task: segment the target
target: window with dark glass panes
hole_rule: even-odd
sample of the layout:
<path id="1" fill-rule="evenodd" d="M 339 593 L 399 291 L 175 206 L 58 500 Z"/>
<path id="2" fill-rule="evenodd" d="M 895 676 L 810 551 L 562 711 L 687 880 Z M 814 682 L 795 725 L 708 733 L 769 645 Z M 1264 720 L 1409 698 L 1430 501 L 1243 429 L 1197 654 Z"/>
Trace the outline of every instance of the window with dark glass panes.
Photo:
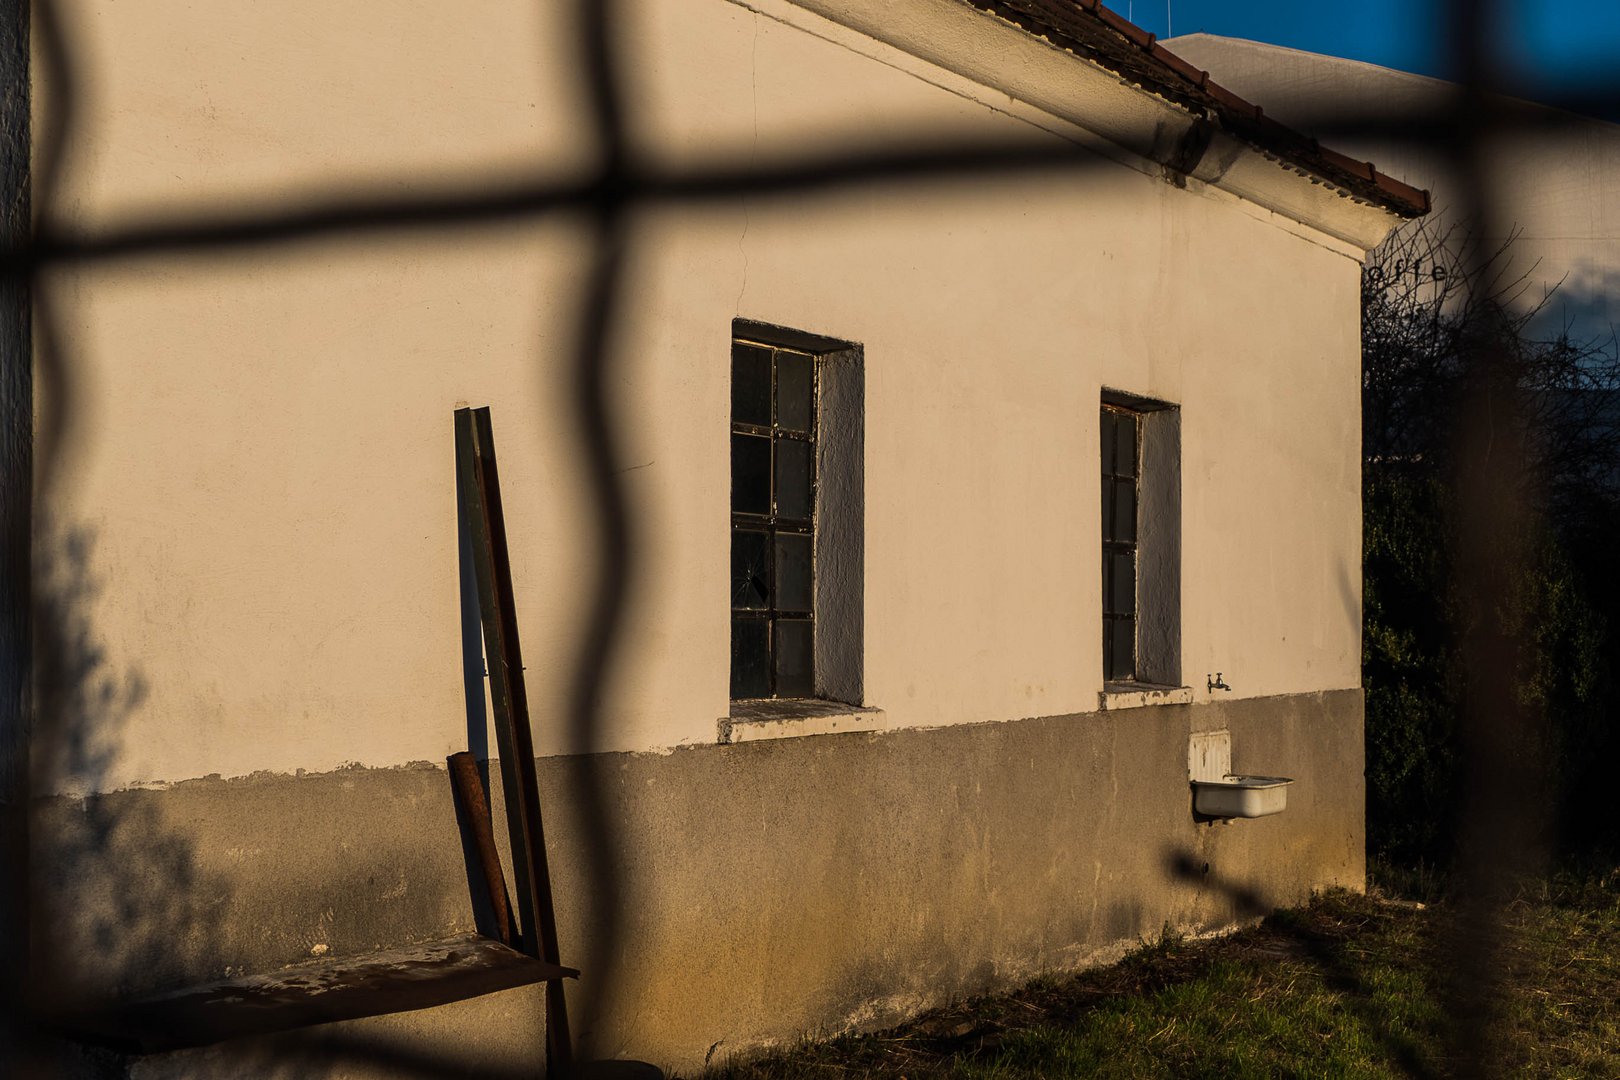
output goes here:
<path id="1" fill-rule="evenodd" d="M 816 404 L 816 357 L 804 352 L 738 339 L 732 345 L 731 504 L 731 698 L 808 697 L 814 694 L 813 579 Z"/>
<path id="2" fill-rule="evenodd" d="M 1137 510 L 1140 475 L 1140 413 L 1105 405 L 1101 409 L 1101 480 L 1103 653 L 1104 679 L 1110 681 L 1129 681 L 1136 677 L 1137 570 Z"/>

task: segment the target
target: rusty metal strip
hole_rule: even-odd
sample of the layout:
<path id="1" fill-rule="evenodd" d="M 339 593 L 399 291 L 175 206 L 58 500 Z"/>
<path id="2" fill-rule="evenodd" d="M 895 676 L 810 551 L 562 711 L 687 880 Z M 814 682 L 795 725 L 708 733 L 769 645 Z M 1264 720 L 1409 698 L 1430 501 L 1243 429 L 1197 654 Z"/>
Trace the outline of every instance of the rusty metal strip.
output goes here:
<path id="1" fill-rule="evenodd" d="M 558 947 L 519 637 L 490 413 L 488 407 L 456 410 L 455 423 L 458 468 L 462 473 L 465 511 L 471 534 L 486 656 L 521 921 L 520 951 L 551 964 L 558 964 Z M 573 1056 L 562 984 L 554 982 L 547 986 L 548 1075 L 567 1069 Z"/>
<path id="2" fill-rule="evenodd" d="M 518 937 L 516 925 L 508 898 L 505 880 L 493 833 L 490 810 L 477 761 L 471 752 L 462 751 L 450 756 L 449 763 L 453 787 L 472 834 L 480 869 L 499 938 L 503 944 L 511 946 Z"/>

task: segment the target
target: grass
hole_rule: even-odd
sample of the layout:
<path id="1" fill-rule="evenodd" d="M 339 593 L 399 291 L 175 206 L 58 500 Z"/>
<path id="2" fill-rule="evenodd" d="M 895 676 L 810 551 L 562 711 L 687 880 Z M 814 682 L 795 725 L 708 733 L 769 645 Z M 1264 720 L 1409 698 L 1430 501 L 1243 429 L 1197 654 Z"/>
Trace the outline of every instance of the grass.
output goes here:
<path id="1" fill-rule="evenodd" d="M 1467 976 L 1466 951 L 1477 946 L 1458 905 L 1444 898 L 1432 874 L 1401 879 L 1402 889 L 1423 889 L 1428 901 L 1336 892 L 1267 919 L 1261 926 L 1216 941 L 1186 942 L 1170 937 L 1139 949 L 1117 965 L 1069 977 L 1039 979 L 1008 995 L 964 1001 L 888 1031 L 844 1037 L 709 1071 L 709 1080 L 785 1080 L 843 1078 L 998 1080 L 1031 1077 L 1445 1077 L 1482 1072 L 1516 1076 L 1620 1077 L 1620 868 L 1605 874 L 1568 875 L 1521 885 L 1499 910 L 1489 968 L 1500 976 L 1486 993 Z M 1453 1020 L 1468 1014 L 1486 1018 L 1471 1031 Z M 1470 1001 L 1485 1001 L 1484 1012 L 1468 1013 Z"/>

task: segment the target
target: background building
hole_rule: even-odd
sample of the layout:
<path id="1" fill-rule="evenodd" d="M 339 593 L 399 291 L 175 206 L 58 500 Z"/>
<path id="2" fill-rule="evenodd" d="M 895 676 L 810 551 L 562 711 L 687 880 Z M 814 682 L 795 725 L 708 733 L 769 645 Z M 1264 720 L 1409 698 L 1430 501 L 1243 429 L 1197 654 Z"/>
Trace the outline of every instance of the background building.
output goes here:
<path id="1" fill-rule="evenodd" d="M 1620 125 L 1511 99 L 1500 102 L 1510 123 L 1489 136 L 1485 171 L 1474 178 L 1455 176 L 1442 135 L 1452 125 L 1447 113 L 1459 88 L 1453 83 L 1363 63 L 1255 42 L 1198 33 L 1167 40 L 1166 45 L 1193 65 L 1214 71 L 1225 86 L 1263 106 L 1268 114 L 1303 131 L 1317 133 L 1347 154 L 1372 161 L 1432 193 L 1436 223 L 1455 222 L 1462 211 L 1456 204 L 1466 184 L 1483 183 L 1478 192 L 1490 201 L 1495 234 L 1482 238 L 1492 249 L 1513 232 L 1512 273 L 1530 275 L 1523 303 L 1537 303 L 1553 288 L 1558 289 L 1539 327 L 1555 331 L 1566 324 L 1578 338 L 1610 337 L 1620 322 Z M 1345 117 L 1364 117 L 1395 126 L 1411 124 L 1409 133 L 1346 131 Z"/>

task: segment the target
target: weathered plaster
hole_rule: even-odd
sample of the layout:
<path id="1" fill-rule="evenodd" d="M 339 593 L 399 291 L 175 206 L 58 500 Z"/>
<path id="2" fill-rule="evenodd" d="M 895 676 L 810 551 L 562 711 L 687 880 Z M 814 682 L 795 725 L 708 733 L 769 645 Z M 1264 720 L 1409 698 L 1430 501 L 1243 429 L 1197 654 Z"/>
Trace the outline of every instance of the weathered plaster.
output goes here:
<path id="1" fill-rule="evenodd" d="M 570 1007 L 587 1050 L 682 1067 L 819 1032 L 889 1023 L 929 1005 L 1114 957 L 1122 947 L 1169 927 L 1194 933 L 1226 927 L 1331 884 L 1359 888 L 1364 880 L 1361 692 L 1347 691 L 870 734 L 851 734 L 683 749 L 671 754 L 542 759 L 540 777 L 564 962 L 592 954 L 591 936 L 616 923 L 619 937 L 570 992 Z M 304 958 L 324 944 L 335 957 L 471 929 L 474 921 L 445 771 L 425 768 L 195 783 L 45 804 L 39 816 L 47 895 L 44 939 L 69 990 L 80 994 L 268 969 Z M 1194 820 L 1188 783 L 1189 745 L 1195 732 L 1230 731 L 1231 768 L 1296 777 L 1286 812 L 1273 818 L 1216 827 Z M 592 838 L 582 815 L 584 783 L 602 784 L 614 832 L 615 912 L 582 886 Z"/>

